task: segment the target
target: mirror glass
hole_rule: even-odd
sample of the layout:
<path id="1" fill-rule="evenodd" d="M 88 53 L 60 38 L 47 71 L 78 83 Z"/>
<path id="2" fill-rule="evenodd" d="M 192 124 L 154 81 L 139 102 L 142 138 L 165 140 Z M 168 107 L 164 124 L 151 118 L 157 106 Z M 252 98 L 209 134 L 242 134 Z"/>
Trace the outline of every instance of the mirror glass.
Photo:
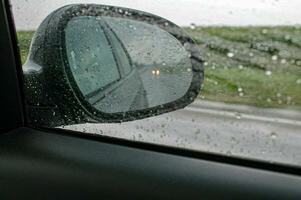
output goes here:
<path id="1" fill-rule="evenodd" d="M 181 43 L 171 34 L 157 26 L 143 22 L 130 19 L 109 17 L 79 16 L 81 17 L 75 17 L 68 22 L 65 31 L 65 40 L 66 50 L 69 67 L 78 88 L 86 99 L 93 107 L 102 112 L 109 113 L 115 113 L 146 109 L 172 102 L 184 96 L 191 85 L 193 74 L 191 59 L 190 54 Z"/>

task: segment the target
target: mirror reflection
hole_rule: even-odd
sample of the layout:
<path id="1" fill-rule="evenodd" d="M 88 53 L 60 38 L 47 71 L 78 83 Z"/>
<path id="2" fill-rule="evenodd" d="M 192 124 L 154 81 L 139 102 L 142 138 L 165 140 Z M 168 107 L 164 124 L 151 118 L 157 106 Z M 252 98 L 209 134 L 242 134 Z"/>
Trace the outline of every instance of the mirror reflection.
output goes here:
<path id="1" fill-rule="evenodd" d="M 185 49 L 181 42 L 169 33 L 159 27 L 143 22 L 122 18 L 82 16 L 73 18 L 68 24 L 65 30 L 66 49 L 70 70 L 79 89 L 88 102 L 101 112 L 110 113 L 124 112 L 149 108 L 165 104 L 176 100 L 184 96 L 190 87 L 193 75 L 190 55 Z"/>

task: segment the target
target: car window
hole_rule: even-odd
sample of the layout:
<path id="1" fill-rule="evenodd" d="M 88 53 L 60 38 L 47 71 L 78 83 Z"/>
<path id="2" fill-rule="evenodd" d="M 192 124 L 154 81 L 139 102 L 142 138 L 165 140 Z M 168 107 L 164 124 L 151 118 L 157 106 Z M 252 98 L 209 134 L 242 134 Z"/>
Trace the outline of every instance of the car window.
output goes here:
<path id="1" fill-rule="evenodd" d="M 94 0 L 93 3 L 127 7 L 149 12 L 167 18 L 182 27 L 192 38 L 201 50 L 201 56 L 205 70 L 204 84 L 196 100 L 186 108 L 165 114 L 134 121 L 119 123 L 89 123 L 69 125 L 63 125 L 56 128 L 79 131 L 88 134 L 95 134 L 116 137 L 134 141 L 151 143 L 247 159 L 259 160 L 272 163 L 301 166 L 301 15 L 297 8 L 301 8 L 301 0 L 219 0 L 213 1 L 183 0 L 174 1 L 142 0 L 131 1 L 107 0 L 100 1 Z M 90 38 L 97 38 L 101 44 L 111 49 L 110 45 L 104 34 L 100 30 L 98 35 L 89 35 L 91 26 L 95 31 L 96 24 L 83 24 L 83 27 L 76 25 L 77 20 L 70 23 L 69 60 L 73 66 L 73 73 L 77 75 L 79 82 L 84 82 L 82 90 L 87 94 L 116 80 L 119 76 L 113 54 L 105 54 L 105 52 L 90 52 L 85 46 L 100 45 L 91 41 Z M 17 32 L 22 62 L 26 61 L 31 40 L 39 25 L 46 16 L 56 9 L 67 4 L 89 2 L 84 0 L 55 0 L 46 3 L 46 0 L 28 1 L 11 0 Z M 96 85 L 85 76 L 85 69 L 76 68 L 78 62 L 87 62 L 88 70 L 93 70 L 95 76 L 105 71 L 108 75 L 101 85 Z M 127 55 L 137 53 L 136 60 L 131 60 L 135 65 L 144 51 L 130 51 L 129 47 L 125 46 L 126 50 L 119 48 L 122 62 L 126 67 L 125 74 L 130 73 L 131 69 Z M 126 27 L 128 23 L 119 19 L 121 26 L 114 27 L 114 20 L 108 18 L 106 23 L 112 32 L 111 39 L 116 46 L 126 45 L 119 42 L 115 34 L 122 31 L 122 26 Z M 156 52 L 158 63 L 163 65 L 160 60 L 160 55 L 167 51 L 161 43 L 163 37 L 156 40 L 155 45 L 160 46 L 161 52 Z M 143 38 L 138 38 L 142 33 L 132 31 L 136 38 L 142 41 L 135 46 L 135 50 L 151 44 L 143 43 Z M 77 51 L 87 51 L 87 59 L 76 57 Z M 82 35 L 73 35 L 71 29 L 82 29 Z M 156 81 L 156 77 L 161 73 L 154 69 L 152 81 Z M 130 101 L 136 103 L 141 102 L 146 105 L 146 101 L 137 98 Z M 182 62 L 180 58 L 174 57 L 170 61 L 179 60 L 178 64 Z M 137 93 L 143 94 L 143 90 L 136 88 Z M 152 38 L 152 31 L 145 31 Z M 183 65 L 187 64 L 183 58 Z M 158 92 L 158 99 L 162 93 Z"/>

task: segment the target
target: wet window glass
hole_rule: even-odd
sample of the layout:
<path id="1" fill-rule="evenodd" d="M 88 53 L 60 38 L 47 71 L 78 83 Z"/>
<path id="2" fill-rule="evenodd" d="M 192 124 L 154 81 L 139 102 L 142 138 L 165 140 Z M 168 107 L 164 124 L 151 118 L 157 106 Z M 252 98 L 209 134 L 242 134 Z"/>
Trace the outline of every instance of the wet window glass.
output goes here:
<path id="1" fill-rule="evenodd" d="M 186 107 L 168 113 L 120 123 L 81 123 L 69 125 L 67 118 L 57 128 L 78 131 L 87 134 L 95 134 L 116 137 L 139 142 L 151 143 L 247 159 L 297 166 L 301 167 L 301 15 L 298 9 L 301 5 L 301 0 L 217 0 L 213 1 L 185 0 L 168 0 L 164 1 L 150 0 L 93 0 L 97 4 L 106 4 L 142 10 L 165 18 L 180 26 L 193 40 L 200 50 L 199 55 L 205 70 L 204 81 L 196 99 Z M 117 80 L 128 81 L 127 87 L 122 88 L 122 93 L 116 96 L 116 85 L 107 92 L 101 93 L 102 101 L 91 98 L 91 102 L 103 102 L 97 105 L 102 112 L 112 114 L 117 112 L 150 107 L 155 115 L 155 108 L 160 109 L 164 102 L 169 102 L 181 97 L 191 87 L 190 82 L 194 80 L 193 75 L 196 71 L 190 61 L 194 55 L 187 54 L 188 45 L 177 40 L 176 34 L 167 22 L 156 27 L 150 26 L 151 22 L 131 21 L 132 14 L 119 8 L 117 18 L 104 17 L 79 24 L 81 18 L 71 21 L 66 32 L 68 36 L 68 56 L 72 71 L 79 78 L 74 81 L 82 82 L 82 93 L 88 94 Z M 67 4 L 78 3 L 89 3 L 85 0 L 54 0 L 50 2 L 43 0 L 32 1 L 12 0 L 12 7 L 17 31 L 22 63 L 25 64 L 29 53 L 31 41 L 41 22 L 53 11 Z M 141 65 L 149 67 L 145 78 L 136 78 Z M 85 76 L 88 69 L 96 77 L 107 75 L 99 82 L 93 82 L 90 76 Z M 71 114 L 76 120 L 81 113 L 77 111 Z M 171 98 L 162 98 L 169 93 Z M 72 34 L 78 29 L 79 34 Z M 132 115 L 132 120 L 139 116 Z M 178 79 L 170 78 L 178 75 Z M 144 86 L 138 88 L 137 83 Z M 104 46 L 108 51 L 102 51 Z M 82 56 L 77 56 L 80 50 Z M 107 120 L 111 115 L 105 115 Z"/>

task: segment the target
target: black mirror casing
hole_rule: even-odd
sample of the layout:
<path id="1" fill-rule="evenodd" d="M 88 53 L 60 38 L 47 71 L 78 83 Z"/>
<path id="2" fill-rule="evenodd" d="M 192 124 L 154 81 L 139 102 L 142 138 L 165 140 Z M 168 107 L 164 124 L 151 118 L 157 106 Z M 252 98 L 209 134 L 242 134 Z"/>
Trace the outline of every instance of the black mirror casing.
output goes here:
<path id="1" fill-rule="evenodd" d="M 140 11 L 124 8 L 91 4 L 78 4 L 65 6 L 51 13 L 42 23 L 36 32 L 32 42 L 29 58 L 23 67 L 25 83 L 25 90 L 27 105 L 27 112 L 30 123 L 35 125 L 51 127 L 91 122 L 104 122 L 109 123 L 129 121 L 145 118 L 176 110 L 184 107 L 193 102 L 199 93 L 204 77 L 204 71 L 200 52 L 197 46 L 191 38 L 178 27 L 171 22 L 157 16 Z M 95 109 L 86 100 L 80 91 L 75 81 L 70 69 L 66 53 L 65 34 L 64 30 L 71 19 L 79 16 L 104 16 L 124 18 L 136 20 L 150 24 L 155 25 L 169 33 L 181 42 L 185 48 L 191 55 L 191 59 L 193 75 L 190 87 L 186 94 L 181 98 L 173 102 L 142 110 L 114 113 L 105 113 Z"/>

